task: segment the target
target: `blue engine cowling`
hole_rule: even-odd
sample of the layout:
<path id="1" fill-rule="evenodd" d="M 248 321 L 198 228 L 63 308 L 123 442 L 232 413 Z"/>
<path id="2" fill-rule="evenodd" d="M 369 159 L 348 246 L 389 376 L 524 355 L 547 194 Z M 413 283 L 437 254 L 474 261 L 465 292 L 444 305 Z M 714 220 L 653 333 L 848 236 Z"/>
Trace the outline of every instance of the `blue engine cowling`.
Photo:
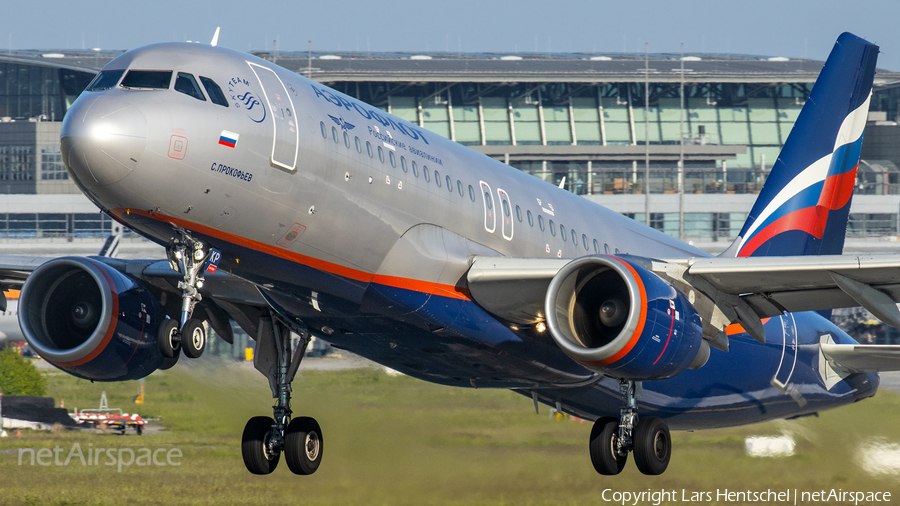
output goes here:
<path id="1" fill-rule="evenodd" d="M 156 337 L 159 326 L 165 316 L 162 306 L 149 290 L 102 262 L 85 257 L 65 257 L 49 261 L 34 271 L 23 286 L 19 301 L 19 323 L 28 344 L 43 358 L 57 367 L 75 376 L 96 381 L 118 381 L 138 379 L 147 376 L 162 365 L 163 357 L 159 351 Z"/>
<path id="2" fill-rule="evenodd" d="M 545 301 L 546 323 L 555 342 L 571 358 L 590 369 L 612 377 L 635 380 L 655 380 L 673 377 L 686 369 L 702 366 L 708 357 L 709 349 L 702 337 L 702 322 L 696 311 L 684 296 L 661 278 L 630 260 L 612 256 L 590 256 L 574 260 L 561 269 L 550 282 Z"/>

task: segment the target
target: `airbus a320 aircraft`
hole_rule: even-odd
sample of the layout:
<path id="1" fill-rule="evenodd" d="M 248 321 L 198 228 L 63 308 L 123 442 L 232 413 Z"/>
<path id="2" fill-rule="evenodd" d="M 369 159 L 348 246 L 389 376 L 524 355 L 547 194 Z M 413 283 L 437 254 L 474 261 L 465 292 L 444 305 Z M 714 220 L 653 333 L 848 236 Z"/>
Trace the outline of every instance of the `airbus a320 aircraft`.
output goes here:
<path id="1" fill-rule="evenodd" d="M 257 343 L 255 366 L 267 377 L 275 400 L 274 417 L 253 417 L 243 430 L 242 457 L 250 473 L 273 472 L 282 454 L 293 473 L 315 473 L 323 457 L 323 433 L 314 418 L 292 416 L 291 385 L 306 346 L 292 352 L 288 332 L 317 337 L 409 375 L 449 386 L 510 389 L 567 413 L 594 421 L 589 446 L 591 461 L 600 474 L 619 474 L 630 452 L 642 473 L 661 474 L 671 455 L 670 431 L 723 427 L 812 414 L 875 395 L 878 369 L 897 369 L 899 351 L 893 347 L 861 346 L 815 311 L 862 304 L 890 324 L 900 327 L 900 256 L 841 256 L 878 50 L 877 46 L 845 33 L 838 40 L 738 238 L 726 254 L 716 257 L 341 93 L 252 56 L 212 45 L 169 43 L 128 51 L 107 64 L 67 113 L 61 132 L 62 155 L 73 180 L 102 211 L 168 250 L 168 262 L 65 257 L 34 267 L 33 259 L 0 258 L 6 288 L 23 284 L 19 317 L 26 340 L 46 360 L 73 375 L 99 381 L 132 380 L 173 365 L 181 353 L 198 358 L 205 347 L 204 319 L 226 341 L 232 337 L 228 321 L 235 320 Z"/>

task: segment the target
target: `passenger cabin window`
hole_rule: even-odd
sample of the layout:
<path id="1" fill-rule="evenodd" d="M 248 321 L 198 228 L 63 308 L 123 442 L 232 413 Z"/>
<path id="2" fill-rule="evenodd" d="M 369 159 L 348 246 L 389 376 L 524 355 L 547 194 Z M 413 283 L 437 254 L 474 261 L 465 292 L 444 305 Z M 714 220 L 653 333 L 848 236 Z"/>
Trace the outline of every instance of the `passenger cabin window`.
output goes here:
<path id="1" fill-rule="evenodd" d="M 219 86 L 211 79 L 207 77 L 201 76 L 199 78 L 205 89 L 210 99 L 214 104 L 226 107 L 230 106 L 224 94 Z"/>
<path id="2" fill-rule="evenodd" d="M 549 220 L 549 227 L 551 235 L 554 236 L 556 235 L 556 231 L 554 222 L 553 220 Z"/>
<path id="3" fill-rule="evenodd" d="M 193 75 L 186 73 L 179 72 L 176 78 L 174 87 L 175 91 L 182 93 L 202 101 L 206 101 L 206 100 L 196 80 Z"/>
<path id="4" fill-rule="evenodd" d="M 130 70 L 123 79 L 120 86 L 124 88 L 141 89 L 168 89 L 171 81 L 173 71 Z"/>
<path id="5" fill-rule="evenodd" d="M 101 71 L 87 87 L 87 91 L 98 91 L 108 89 L 114 87 L 118 82 L 125 70 L 109 70 L 107 71 Z"/>

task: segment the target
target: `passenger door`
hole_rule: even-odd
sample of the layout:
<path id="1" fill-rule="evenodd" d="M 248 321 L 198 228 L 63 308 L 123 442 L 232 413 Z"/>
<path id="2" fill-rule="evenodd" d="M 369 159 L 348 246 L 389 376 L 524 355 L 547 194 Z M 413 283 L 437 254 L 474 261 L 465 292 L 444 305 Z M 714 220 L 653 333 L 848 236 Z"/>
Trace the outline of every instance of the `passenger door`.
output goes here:
<path id="1" fill-rule="evenodd" d="M 299 135 L 294 107 L 291 97 L 283 83 L 276 73 L 270 69 L 254 63 L 248 62 L 249 66 L 256 76 L 262 86 L 264 97 L 271 113 L 273 121 L 273 144 L 270 162 L 273 166 L 293 172 L 296 168 Z"/>

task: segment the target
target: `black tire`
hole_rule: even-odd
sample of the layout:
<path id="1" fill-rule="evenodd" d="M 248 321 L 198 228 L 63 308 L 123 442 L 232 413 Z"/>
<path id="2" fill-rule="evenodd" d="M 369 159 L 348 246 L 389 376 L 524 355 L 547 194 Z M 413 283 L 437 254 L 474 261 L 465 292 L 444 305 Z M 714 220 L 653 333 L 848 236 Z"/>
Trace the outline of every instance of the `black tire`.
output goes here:
<path id="1" fill-rule="evenodd" d="M 617 475 L 622 471 L 627 461 L 628 455 L 619 455 L 616 449 L 616 443 L 618 439 L 618 420 L 611 418 L 599 418 L 594 424 L 591 433 L 589 446 L 591 461 L 596 471 L 602 475 Z"/>
<path id="2" fill-rule="evenodd" d="M 173 358 L 177 356 L 180 351 L 181 344 L 178 338 L 178 322 L 168 318 L 163 321 L 159 328 L 157 337 L 159 349 L 164 358 Z"/>
<path id="3" fill-rule="evenodd" d="M 164 358 L 162 365 L 159 368 L 159 370 L 166 370 L 170 369 L 176 365 L 180 357 L 180 350 L 174 357 L 168 358 L 169 357 Z"/>
<path id="4" fill-rule="evenodd" d="M 633 432 L 634 454 L 635 463 L 640 471 L 646 475 L 661 475 L 666 469 L 670 459 L 672 446 L 670 434 L 667 423 L 659 417 L 648 417 L 640 419 Z"/>
<path id="5" fill-rule="evenodd" d="M 267 445 L 274 421 L 271 417 L 258 416 L 250 419 L 243 430 L 241 448 L 243 460 L 248 471 L 256 475 L 266 475 L 274 471 L 280 459 L 280 453 L 270 454 L 267 449 Z"/>
<path id="6" fill-rule="evenodd" d="M 296 475 L 310 475 L 316 472 L 321 462 L 324 447 L 321 429 L 315 419 L 308 417 L 300 417 L 292 420 L 289 425 L 285 435 L 285 457 L 290 470 Z"/>
<path id="7" fill-rule="evenodd" d="M 202 355 L 206 345 L 206 332 L 200 320 L 194 319 L 188 319 L 182 328 L 181 334 L 182 336 L 182 348 L 186 356 L 193 359 L 198 358 Z"/>

